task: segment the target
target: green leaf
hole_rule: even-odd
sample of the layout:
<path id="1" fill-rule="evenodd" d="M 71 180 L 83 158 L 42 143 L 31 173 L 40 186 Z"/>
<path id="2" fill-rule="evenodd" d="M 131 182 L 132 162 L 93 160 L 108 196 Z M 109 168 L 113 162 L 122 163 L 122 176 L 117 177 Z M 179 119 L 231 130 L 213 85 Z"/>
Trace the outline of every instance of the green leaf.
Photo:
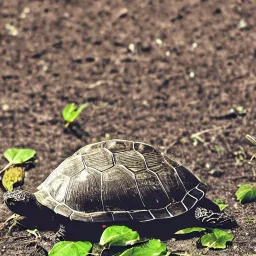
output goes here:
<path id="1" fill-rule="evenodd" d="M 70 103 L 72 104 L 67 104 L 63 110 L 62 113 L 64 120 L 69 123 L 73 122 L 79 115 L 82 111 L 82 110 L 88 106 L 88 103 L 87 103 L 80 105 L 78 109 L 77 108 L 76 104 L 74 103 Z"/>
<path id="2" fill-rule="evenodd" d="M 159 240 L 154 239 L 152 240 L 151 240 L 146 244 L 143 246 L 138 247 L 134 247 L 124 251 L 120 256 L 159 256 L 166 255 L 166 246 L 165 244 L 160 242 Z"/>
<path id="3" fill-rule="evenodd" d="M 69 255 L 76 256 L 87 256 L 92 247 L 92 245 L 90 242 L 86 241 L 84 242 L 80 241 L 76 242 L 68 241 L 63 241 L 55 244 L 53 248 L 51 250 L 49 254 L 49 256 L 71 256 Z"/>
<path id="4" fill-rule="evenodd" d="M 23 163 L 27 161 L 33 157 L 36 153 L 36 151 L 32 149 L 26 148 L 27 149 L 10 148 L 6 150 L 3 155 L 8 160 L 10 164 L 18 164 Z"/>
<path id="5" fill-rule="evenodd" d="M 252 187 L 251 185 L 247 184 L 245 184 L 240 187 L 235 194 L 237 198 L 241 203 L 245 203 L 252 202 L 256 201 L 256 186 Z"/>
<path id="6" fill-rule="evenodd" d="M 212 146 L 212 149 L 218 153 L 219 151 L 220 153 L 220 150 L 218 146 L 217 145 L 213 145 L 215 146 Z"/>
<path id="7" fill-rule="evenodd" d="M 215 199 L 214 202 L 216 204 L 219 206 L 220 211 L 223 211 L 228 205 L 223 203 L 225 202 L 221 199 Z"/>
<path id="8" fill-rule="evenodd" d="M 24 169 L 21 167 L 12 167 L 14 168 L 10 168 L 5 171 L 3 176 L 2 183 L 5 188 L 7 191 L 11 191 L 13 190 L 13 186 L 17 183 L 23 183 L 23 180 L 25 176 Z"/>
<path id="9" fill-rule="evenodd" d="M 140 239 L 140 237 L 138 233 L 129 228 L 125 226 L 112 226 L 107 228 L 106 228 L 102 234 L 99 244 L 103 246 L 107 244 L 114 246 L 122 246 L 131 245 L 135 243 Z"/>
<path id="10" fill-rule="evenodd" d="M 187 228 L 179 230 L 180 231 L 175 232 L 175 234 L 187 234 L 195 232 L 201 232 L 206 230 L 205 228 L 197 227 L 190 227 L 192 228 Z"/>
<path id="11" fill-rule="evenodd" d="M 214 229 L 213 228 L 212 233 L 203 235 L 200 240 L 203 247 L 204 246 L 205 246 L 209 248 L 220 249 L 225 249 L 226 247 L 226 243 L 233 240 L 234 236 L 233 234 L 225 232 L 226 231 L 218 229 Z"/>

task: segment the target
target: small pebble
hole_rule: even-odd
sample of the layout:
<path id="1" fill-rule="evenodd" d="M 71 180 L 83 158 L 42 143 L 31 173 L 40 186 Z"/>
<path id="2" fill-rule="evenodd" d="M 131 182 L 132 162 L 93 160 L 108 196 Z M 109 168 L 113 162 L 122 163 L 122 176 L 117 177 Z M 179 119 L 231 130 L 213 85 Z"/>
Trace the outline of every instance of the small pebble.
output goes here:
<path id="1" fill-rule="evenodd" d="M 243 29 L 247 28 L 248 24 L 247 23 L 244 19 L 241 19 L 238 25 L 238 28 L 242 30 Z"/>
<path id="2" fill-rule="evenodd" d="M 2 107 L 3 112 L 4 111 L 8 111 L 9 109 L 9 105 L 7 104 L 3 104 Z"/>
<path id="3" fill-rule="evenodd" d="M 195 41 L 192 45 L 192 48 L 197 48 L 198 45 Z"/>
<path id="4" fill-rule="evenodd" d="M 190 78 L 194 78 L 195 77 L 195 73 L 194 72 L 190 72 L 190 75 L 189 73 Z"/>
<path id="5" fill-rule="evenodd" d="M 135 45 L 133 44 L 129 44 L 128 49 L 132 52 L 136 51 L 135 50 Z"/>
<path id="6" fill-rule="evenodd" d="M 161 39 L 157 38 L 155 41 L 157 45 L 162 46 L 163 45 L 163 41 Z"/>

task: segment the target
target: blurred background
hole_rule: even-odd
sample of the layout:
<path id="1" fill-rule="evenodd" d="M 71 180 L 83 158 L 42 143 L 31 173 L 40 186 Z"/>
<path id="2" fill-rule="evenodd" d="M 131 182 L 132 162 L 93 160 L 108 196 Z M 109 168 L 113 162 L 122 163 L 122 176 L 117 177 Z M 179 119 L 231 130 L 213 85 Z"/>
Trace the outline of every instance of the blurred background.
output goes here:
<path id="1" fill-rule="evenodd" d="M 28 172 L 25 187 L 33 191 L 60 162 L 84 145 L 98 141 L 117 138 L 140 141 L 150 144 L 164 152 L 170 154 L 187 167 L 209 186 L 209 198 L 223 198 L 229 205 L 228 209 L 237 219 L 242 228 L 238 229 L 235 244 L 225 255 L 243 255 L 247 253 L 256 253 L 255 225 L 246 221 L 250 217 L 255 217 L 255 205 L 238 206 L 234 194 L 240 184 L 247 183 L 255 184 L 255 167 L 247 162 L 255 152 L 252 144 L 245 139 L 246 134 L 256 135 L 256 100 L 256 1 L 229 0 L 225 1 L 209 0 L 108 1 L 102 0 L 97 1 L 69 0 L 64 1 L 0 0 L 0 153 L 11 147 L 28 147 L 37 150 L 38 165 Z M 88 105 L 69 128 L 65 128 L 62 113 L 63 108 L 69 103 L 83 104 L 87 101 Z M 170 243 L 170 247 L 190 252 L 196 250 L 193 239 L 185 242 Z M 5 255 L 16 255 L 19 247 L 21 255 L 25 254 L 24 245 L 17 242 L 14 248 L 3 240 L 8 249 Z M 0 219 L 2 223 L 10 213 L 5 206 L 0 205 Z M 207 255 L 223 255 L 216 252 L 211 252 Z M 1 165 L 6 165 L 3 156 L 0 161 Z M 0 233 L 0 242 L 5 234 Z"/>

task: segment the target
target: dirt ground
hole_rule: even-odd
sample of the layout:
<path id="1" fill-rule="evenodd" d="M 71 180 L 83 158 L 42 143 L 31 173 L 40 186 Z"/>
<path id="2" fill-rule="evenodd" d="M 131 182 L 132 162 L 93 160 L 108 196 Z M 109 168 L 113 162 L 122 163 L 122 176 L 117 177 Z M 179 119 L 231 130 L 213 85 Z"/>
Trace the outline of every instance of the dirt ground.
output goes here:
<path id="1" fill-rule="evenodd" d="M 153 1 L 91 0 L 42 1 L 24 0 L 0 0 L 0 146 L 1 154 L 9 147 L 28 147 L 37 150 L 38 163 L 36 167 L 28 172 L 25 181 L 25 188 L 35 192 L 37 187 L 58 164 L 82 146 L 108 138 L 117 138 L 141 141 L 151 144 L 162 151 L 172 155 L 208 185 L 208 197 L 212 199 L 221 198 L 228 204 L 227 212 L 234 215 L 240 227 L 233 231 L 235 235 L 233 245 L 222 251 L 207 251 L 207 255 L 256 255 L 256 203 L 241 205 L 234 197 L 239 185 L 247 183 L 256 185 L 255 164 L 248 164 L 249 159 L 256 152 L 256 148 L 244 138 L 246 134 L 256 135 L 256 3 L 252 0 L 228 0 L 224 1 L 194 0 L 158 0 Z M 53 232 L 40 232 L 43 238 L 36 242 L 28 232 L 16 228 L 11 236 L 7 235 L 7 229 L 3 227 L 3 223 L 11 214 L 3 204 L 0 207 L 0 255 L 29 255 L 35 248 L 37 243 L 49 250 L 52 245 Z M 72 102 L 79 104 L 89 102 L 88 106 L 77 120 L 71 130 L 65 131 L 61 113 L 64 106 Z M 196 238 L 178 241 L 170 240 L 167 243 L 169 250 L 196 255 L 204 254 L 205 250 L 196 248 Z M 191 138 L 192 134 L 198 133 L 202 140 L 195 145 Z M 244 116 L 231 111 L 240 106 L 247 112 Z M 2 156 L 0 163 L 2 167 L 7 163 Z"/>

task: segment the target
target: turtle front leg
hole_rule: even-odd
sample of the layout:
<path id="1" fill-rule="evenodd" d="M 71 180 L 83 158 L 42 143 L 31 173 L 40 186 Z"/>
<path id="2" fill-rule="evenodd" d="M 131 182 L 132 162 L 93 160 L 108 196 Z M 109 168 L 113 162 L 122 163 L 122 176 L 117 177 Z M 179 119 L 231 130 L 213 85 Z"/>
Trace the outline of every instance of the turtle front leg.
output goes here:
<path id="1" fill-rule="evenodd" d="M 65 225 L 61 223 L 59 227 L 59 229 L 56 234 L 55 239 L 56 244 L 57 242 L 64 241 L 66 237 L 67 233 L 67 230 L 66 225 Z"/>

